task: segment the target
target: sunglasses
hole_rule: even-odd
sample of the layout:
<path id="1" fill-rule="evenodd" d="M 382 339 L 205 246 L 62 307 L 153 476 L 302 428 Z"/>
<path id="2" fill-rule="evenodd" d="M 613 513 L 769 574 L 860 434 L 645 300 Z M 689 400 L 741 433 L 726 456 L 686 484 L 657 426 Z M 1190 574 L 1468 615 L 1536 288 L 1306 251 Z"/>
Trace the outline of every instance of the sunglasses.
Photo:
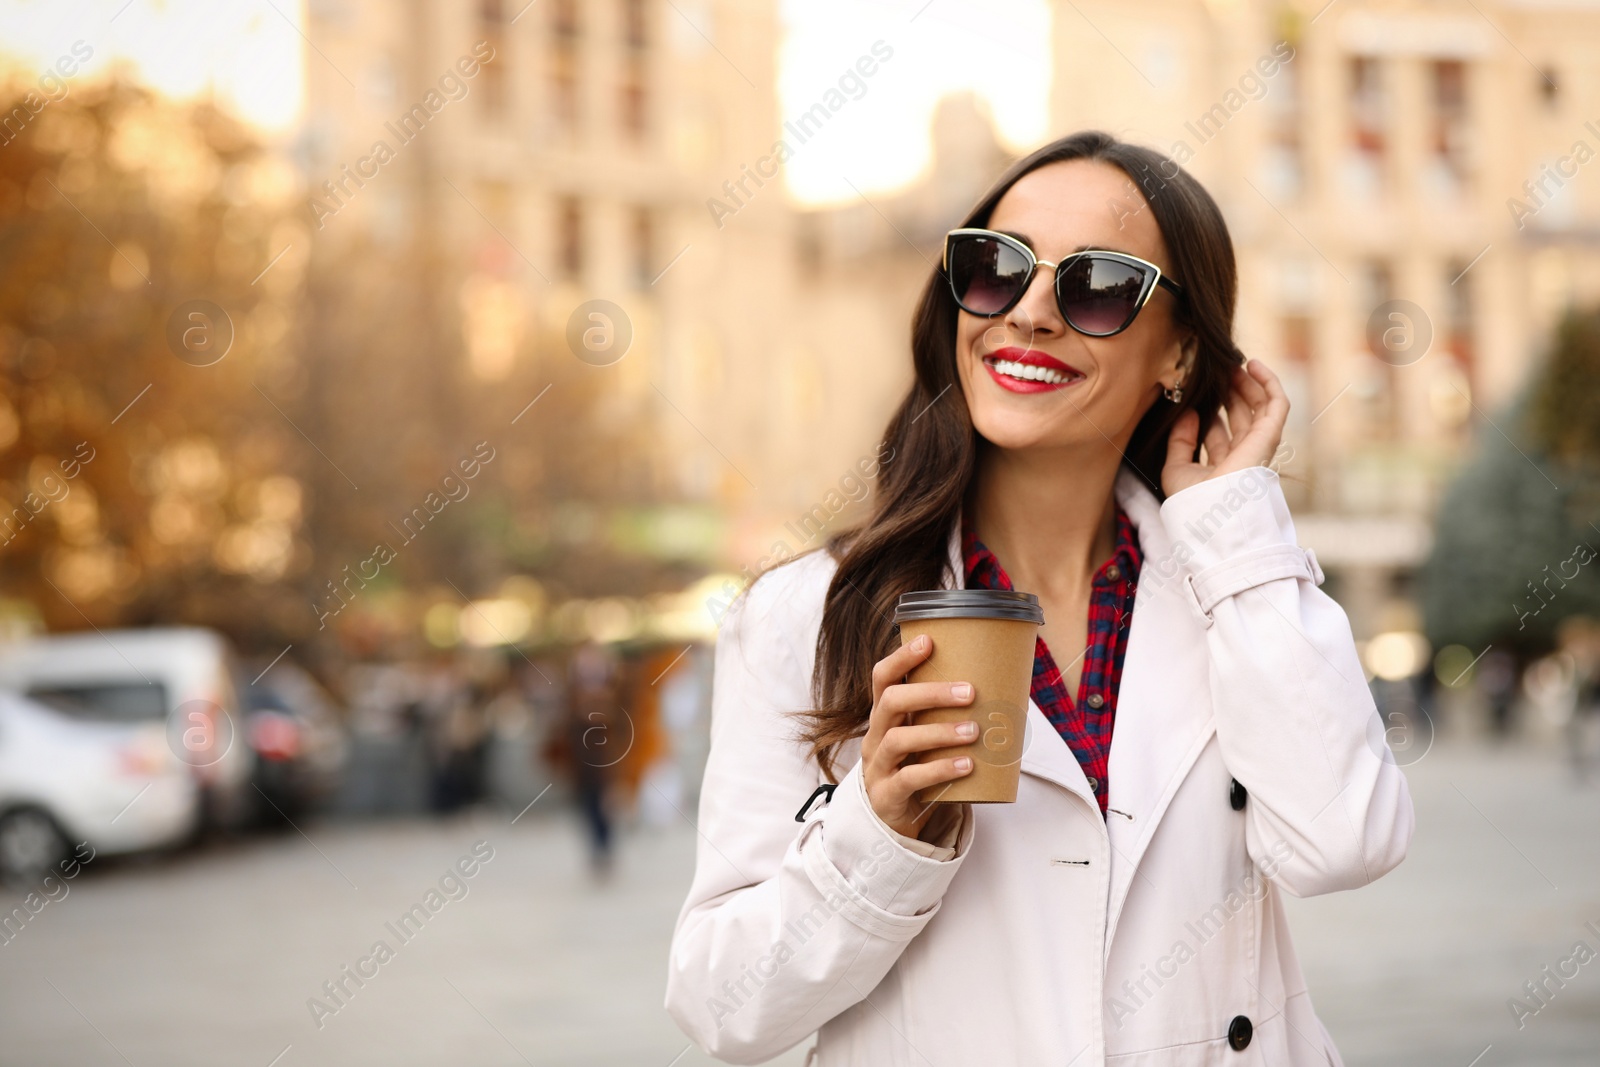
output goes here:
<path id="1" fill-rule="evenodd" d="M 1107 337 L 1126 331 L 1158 286 L 1181 298 L 1183 287 L 1162 275 L 1157 265 L 1124 253 L 1096 250 L 1073 253 L 1057 264 L 1039 260 L 1026 244 L 1008 235 L 983 229 L 956 229 L 947 234 L 943 264 L 957 306 L 974 315 L 993 317 L 1006 313 L 1019 302 L 1040 266 L 1053 269 L 1055 297 L 1062 316 L 1073 329 L 1088 336 Z"/>

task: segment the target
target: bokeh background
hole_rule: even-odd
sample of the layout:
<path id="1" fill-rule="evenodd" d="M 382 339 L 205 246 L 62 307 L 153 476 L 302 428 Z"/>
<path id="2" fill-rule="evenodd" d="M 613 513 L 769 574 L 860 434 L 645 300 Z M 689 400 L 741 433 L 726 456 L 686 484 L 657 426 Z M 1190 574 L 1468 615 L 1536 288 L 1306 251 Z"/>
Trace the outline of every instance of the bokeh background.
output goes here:
<path id="1" fill-rule="evenodd" d="M 1350 1064 L 1594 1064 L 1600 1047 L 1600 595 L 1600 2 L 1162 0 L 1158 3 L 781 0 L 10 0 L 0 5 L 0 898 L 0 1063 L 704 1063 L 662 1010 L 668 938 L 692 868 L 717 620 L 751 577 L 862 517 L 877 469 L 877 436 L 909 378 L 908 316 L 948 229 L 1010 160 L 1060 133 L 1093 126 L 1166 150 L 1207 185 L 1228 218 L 1241 267 L 1238 343 L 1284 377 L 1294 405 L 1279 466 L 1300 533 L 1350 617 L 1379 706 L 1372 743 L 1408 767 L 1420 823 L 1408 863 L 1361 893 L 1291 903 L 1313 998 Z"/>

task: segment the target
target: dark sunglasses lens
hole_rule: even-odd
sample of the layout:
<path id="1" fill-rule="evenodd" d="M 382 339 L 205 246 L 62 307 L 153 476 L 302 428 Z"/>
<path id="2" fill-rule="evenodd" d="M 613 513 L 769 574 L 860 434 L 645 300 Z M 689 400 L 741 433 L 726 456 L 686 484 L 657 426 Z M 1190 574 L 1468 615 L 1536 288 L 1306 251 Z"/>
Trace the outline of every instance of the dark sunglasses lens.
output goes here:
<path id="1" fill-rule="evenodd" d="M 1028 278 L 1029 264 L 1025 256 L 1006 243 L 978 235 L 968 235 L 953 239 L 950 247 L 948 269 L 954 295 L 959 305 L 971 313 L 982 315 L 998 314 L 1012 302 L 1022 289 Z"/>
<path id="2" fill-rule="evenodd" d="M 1133 315 L 1145 283 L 1145 271 L 1141 268 L 1114 260 L 1085 256 L 1075 260 L 1057 273 L 1057 288 L 1061 309 L 1071 324 L 1082 332 L 1099 335 L 1111 334 L 1123 328 Z"/>

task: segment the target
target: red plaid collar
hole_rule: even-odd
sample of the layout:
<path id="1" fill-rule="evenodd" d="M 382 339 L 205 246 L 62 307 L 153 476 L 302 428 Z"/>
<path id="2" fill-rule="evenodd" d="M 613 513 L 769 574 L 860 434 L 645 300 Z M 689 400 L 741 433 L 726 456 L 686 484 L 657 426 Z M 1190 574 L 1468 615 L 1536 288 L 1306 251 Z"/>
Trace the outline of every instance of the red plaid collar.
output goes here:
<path id="1" fill-rule="evenodd" d="M 1030 696 L 1070 748 L 1081 767 L 1105 817 L 1109 798 L 1109 753 L 1132 608 L 1142 558 L 1135 528 L 1119 504 L 1115 513 L 1116 531 L 1113 554 L 1096 572 L 1091 585 L 1088 620 L 1088 644 L 1084 651 L 1078 694 L 1068 694 L 1063 675 L 1042 637 L 1037 638 Z M 977 538 L 966 510 L 961 523 L 967 588 L 1014 589 L 1013 585 L 995 555 Z"/>
<path id="2" fill-rule="evenodd" d="M 992 552 L 976 535 L 969 508 L 963 508 L 961 523 L 963 556 L 967 587 L 1013 590 L 1011 580 Z M 1107 586 L 1124 579 L 1134 582 L 1141 566 L 1142 558 L 1136 529 L 1119 502 L 1115 507 L 1115 539 L 1112 555 L 1097 571 L 1092 582 L 1093 587 Z M 1114 577 L 1111 569 L 1114 564 L 1118 569 Z"/>

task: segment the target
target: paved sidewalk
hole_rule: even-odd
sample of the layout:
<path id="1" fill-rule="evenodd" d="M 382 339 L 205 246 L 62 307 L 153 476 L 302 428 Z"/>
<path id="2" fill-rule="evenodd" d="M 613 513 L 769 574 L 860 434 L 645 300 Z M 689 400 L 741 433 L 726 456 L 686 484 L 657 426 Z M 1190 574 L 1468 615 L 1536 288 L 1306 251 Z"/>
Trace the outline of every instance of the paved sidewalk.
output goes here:
<path id="1" fill-rule="evenodd" d="M 0 951 L 0 1064 L 293 1067 L 425 1064 L 674 1067 L 712 1063 L 684 1039 L 662 1008 L 667 942 L 692 869 L 694 832 L 686 823 L 625 834 L 615 879 L 597 888 L 587 877 L 576 819 L 537 807 L 511 826 L 509 815 L 482 813 L 447 823 L 314 825 L 307 832 L 149 861 L 94 863 Z M 1409 770 L 1420 822 L 1412 855 L 1398 871 L 1363 891 L 1289 903 L 1314 1001 L 1351 1067 L 1452 1067 L 1516 1065 L 1600 1064 L 1600 961 L 1585 965 L 1519 1031 L 1506 1002 L 1583 939 L 1600 948 L 1582 923 L 1600 918 L 1600 788 L 1575 789 L 1554 752 L 1441 747 Z M 380 938 L 400 947 L 358 988 L 318 1027 L 306 1002 L 368 954 Z M 445 903 L 403 941 L 388 929 L 432 888 Z M 494 854 L 467 880 L 439 881 L 481 839 Z M 804 1045 L 776 1062 L 798 1067 Z"/>
<path id="2" fill-rule="evenodd" d="M 1482 1054 L 1475 1067 L 1600 1065 L 1600 958 L 1580 967 L 1562 988 L 1550 980 L 1547 1005 L 1518 1023 L 1507 1002 L 1514 997 L 1535 1008 L 1522 983 L 1541 979 L 1544 966 L 1555 969 L 1580 939 L 1600 953 L 1600 939 L 1585 924 L 1600 926 L 1600 785 L 1577 786 L 1556 750 L 1443 745 L 1406 770 L 1419 820 L 1411 852 L 1399 869 L 1360 891 L 1289 902 L 1290 921 L 1315 1004 L 1350 1067 L 1466 1067 Z"/>

